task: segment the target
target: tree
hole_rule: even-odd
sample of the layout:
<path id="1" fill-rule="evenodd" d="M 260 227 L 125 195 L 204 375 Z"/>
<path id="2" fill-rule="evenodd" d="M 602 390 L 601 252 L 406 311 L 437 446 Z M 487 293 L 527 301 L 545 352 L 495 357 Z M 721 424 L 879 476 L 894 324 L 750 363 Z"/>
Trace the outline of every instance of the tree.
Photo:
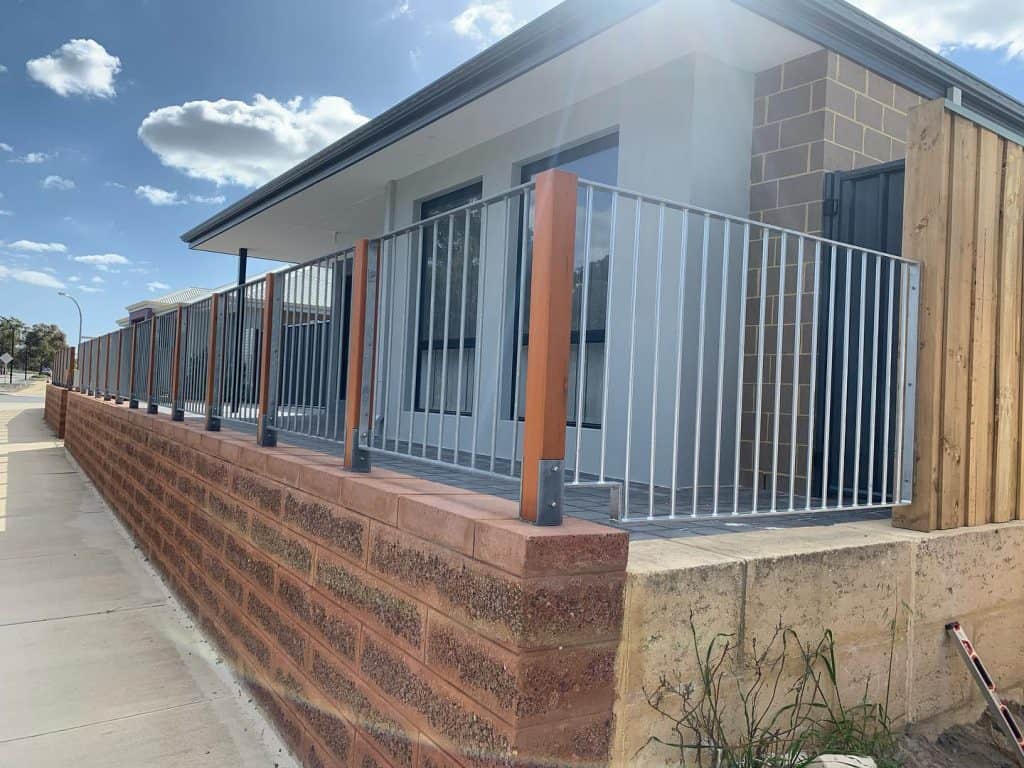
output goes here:
<path id="1" fill-rule="evenodd" d="M 24 358 L 29 369 L 38 370 L 51 363 L 57 352 L 67 346 L 65 334 L 57 325 L 44 323 L 37 323 L 30 328 L 25 336 L 24 347 Z"/>

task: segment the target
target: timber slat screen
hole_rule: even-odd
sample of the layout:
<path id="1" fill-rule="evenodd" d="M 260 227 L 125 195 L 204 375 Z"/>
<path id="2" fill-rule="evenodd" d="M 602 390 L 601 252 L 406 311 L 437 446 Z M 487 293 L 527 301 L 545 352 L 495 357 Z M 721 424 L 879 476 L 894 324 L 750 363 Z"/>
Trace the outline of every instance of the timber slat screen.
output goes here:
<path id="1" fill-rule="evenodd" d="M 899 507 L 911 502 L 919 264 L 916 260 L 865 249 L 578 178 L 564 171 L 547 169 L 526 183 L 487 198 L 469 188 L 416 221 L 350 248 L 249 281 L 81 345 L 88 391 L 123 397 L 179 419 L 203 416 L 206 429 L 255 428 L 258 444 L 272 446 L 280 435 L 343 447 L 347 467 L 358 472 L 385 455 L 521 484 L 521 515 L 538 524 L 559 524 L 565 487 L 594 488 L 610 496 L 619 519 L 632 520 Z M 984 312 L 972 321 L 981 328 L 991 321 Z"/>
<path id="2" fill-rule="evenodd" d="M 1021 500 L 1022 440 L 1023 425 L 1021 404 L 1022 260 L 1024 209 L 1024 147 L 956 113 L 954 106 L 937 99 L 912 111 L 906 165 L 906 196 L 903 255 L 920 260 L 925 267 L 922 283 L 915 499 L 909 507 L 894 512 L 894 525 L 925 531 L 1023 519 Z"/>

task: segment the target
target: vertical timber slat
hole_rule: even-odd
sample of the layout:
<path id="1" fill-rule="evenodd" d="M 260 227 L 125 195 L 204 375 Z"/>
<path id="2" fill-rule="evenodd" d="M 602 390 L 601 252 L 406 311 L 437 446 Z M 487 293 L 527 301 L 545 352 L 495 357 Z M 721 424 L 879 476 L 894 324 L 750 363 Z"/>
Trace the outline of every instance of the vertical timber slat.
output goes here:
<path id="1" fill-rule="evenodd" d="M 953 116 L 951 164 L 950 218 L 947 245 L 946 329 L 943 374 L 942 457 L 939 517 L 939 529 L 961 527 L 966 521 L 969 451 L 969 415 L 972 300 L 975 249 L 977 245 L 975 220 L 979 132 L 977 127 L 962 117 Z"/>
<path id="2" fill-rule="evenodd" d="M 997 281 L 998 269 L 998 239 L 1003 143 L 994 133 L 980 130 L 976 190 L 977 203 L 976 218 L 976 256 L 974 260 L 974 278 L 973 315 L 971 324 L 969 445 L 968 500 L 965 511 L 967 525 L 978 525 L 990 521 L 993 502 L 994 415 L 995 401 L 994 395 L 997 335 L 996 320 L 998 297 Z"/>
<path id="3" fill-rule="evenodd" d="M 937 528 L 941 480 L 942 433 L 941 406 L 944 359 L 946 265 L 946 244 L 948 235 L 951 114 L 944 109 L 943 101 L 931 101 L 911 112 L 907 146 L 903 254 L 922 263 L 920 305 L 916 442 L 914 460 L 914 495 L 912 504 L 893 509 L 893 524 L 898 527 L 927 531 Z"/>
<path id="4" fill-rule="evenodd" d="M 999 300 L 996 404 L 996 425 L 995 488 L 992 522 L 1004 522 L 1016 518 L 1019 501 L 1020 453 L 1021 335 L 1022 239 L 1022 189 L 1024 185 L 1024 147 L 1006 141 L 1001 204 Z"/>

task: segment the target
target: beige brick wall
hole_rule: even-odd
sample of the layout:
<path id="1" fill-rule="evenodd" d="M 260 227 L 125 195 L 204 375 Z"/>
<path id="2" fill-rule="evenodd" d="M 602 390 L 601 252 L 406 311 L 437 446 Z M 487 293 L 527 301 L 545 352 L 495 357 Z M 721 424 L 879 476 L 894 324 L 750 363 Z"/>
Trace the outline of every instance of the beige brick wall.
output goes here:
<path id="1" fill-rule="evenodd" d="M 920 103 L 922 98 L 839 55 L 824 49 L 765 71 L 756 75 L 751 166 L 750 218 L 810 234 L 821 234 L 824 181 L 827 172 L 857 169 L 905 157 L 908 110 Z M 814 267 L 813 241 L 805 244 L 802 276 L 798 271 L 798 239 L 789 237 L 786 249 L 785 291 L 779 292 L 781 238 L 772 236 L 769 243 L 765 311 L 765 328 L 761 396 L 759 486 L 769 489 L 774 453 L 777 346 L 781 308 L 782 358 L 779 373 L 781 392 L 779 415 L 779 491 L 788 493 L 792 439 L 793 387 L 798 385 L 795 492 L 804 494 L 807 459 L 813 311 Z M 747 335 L 744 368 L 744 412 L 741 452 L 742 481 L 746 486 L 753 482 L 758 369 L 758 326 L 761 283 L 761 240 L 758 234 L 751 245 L 752 264 L 748 277 Z M 799 335 L 796 324 L 797 302 L 801 310 Z M 799 343 L 799 372 L 793 355 Z"/>

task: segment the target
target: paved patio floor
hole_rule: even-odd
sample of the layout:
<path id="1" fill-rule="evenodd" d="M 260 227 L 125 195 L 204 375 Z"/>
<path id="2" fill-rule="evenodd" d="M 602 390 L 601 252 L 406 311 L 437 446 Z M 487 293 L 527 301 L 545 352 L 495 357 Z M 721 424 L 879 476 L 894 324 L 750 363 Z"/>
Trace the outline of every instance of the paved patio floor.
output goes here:
<path id="1" fill-rule="evenodd" d="M 142 557 L 94 489 L 68 460 L 63 449 L 43 422 L 41 391 L 0 396 L 0 766 L 103 768 L 146 766 L 156 768 L 227 768 L 242 766 L 290 768 L 296 765 L 219 658 Z"/>

